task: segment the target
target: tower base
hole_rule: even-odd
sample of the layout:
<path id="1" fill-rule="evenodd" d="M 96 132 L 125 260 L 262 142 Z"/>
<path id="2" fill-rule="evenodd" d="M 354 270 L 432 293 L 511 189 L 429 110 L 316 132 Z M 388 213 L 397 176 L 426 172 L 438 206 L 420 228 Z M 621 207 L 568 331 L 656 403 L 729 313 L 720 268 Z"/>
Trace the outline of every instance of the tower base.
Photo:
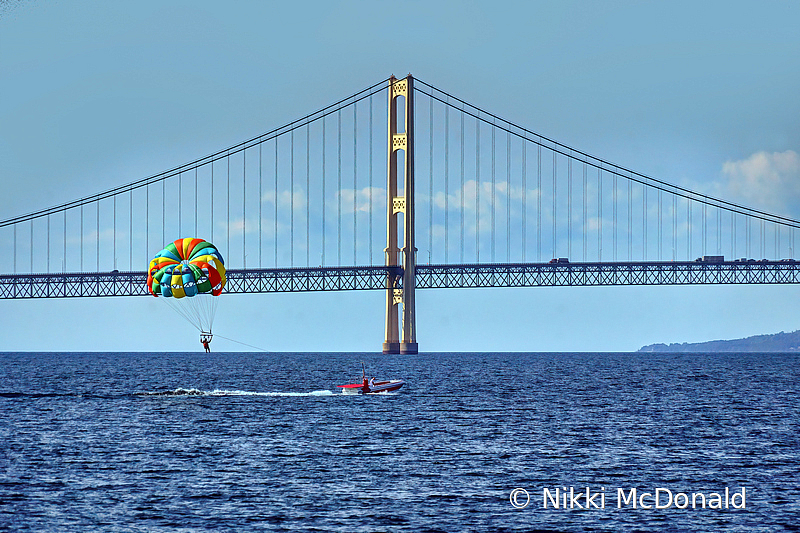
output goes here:
<path id="1" fill-rule="evenodd" d="M 383 342 L 383 354 L 401 354 L 401 344 L 394 342 Z"/>
<path id="2" fill-rule="evenodd" d="M 400 342 L 399 353 L 402 354 L 418 354 L 418 342 Z"/>

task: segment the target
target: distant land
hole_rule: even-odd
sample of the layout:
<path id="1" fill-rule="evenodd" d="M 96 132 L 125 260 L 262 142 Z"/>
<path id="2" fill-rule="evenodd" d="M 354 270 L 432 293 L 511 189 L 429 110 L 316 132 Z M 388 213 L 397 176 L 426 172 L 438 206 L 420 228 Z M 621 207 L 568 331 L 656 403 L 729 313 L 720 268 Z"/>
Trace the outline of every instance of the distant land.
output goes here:
<path id="1" fill-rule="evenodd" d="M 637 352 L 796 352 L 800 351 L 800 330 L 788 333 L 782 332 L 775 334 L 760 335 L 734 340 L 719 340 L 696 343 L 689 343 L 653 344 L 640 348 Z"/>

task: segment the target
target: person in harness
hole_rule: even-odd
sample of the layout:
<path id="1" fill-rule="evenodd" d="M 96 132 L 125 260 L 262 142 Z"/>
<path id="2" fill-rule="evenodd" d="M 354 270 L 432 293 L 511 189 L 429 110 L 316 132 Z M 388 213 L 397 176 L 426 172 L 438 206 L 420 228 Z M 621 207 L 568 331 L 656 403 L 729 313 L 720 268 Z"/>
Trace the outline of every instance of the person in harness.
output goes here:
<path id="1" fill-rule="evenodd" d="M 212 338 L 212 335 L 203 333 L 201 333 L 200 341 L 204 348 L 206 353 L 210 353 L 210 347 L 209 345 Z"/>

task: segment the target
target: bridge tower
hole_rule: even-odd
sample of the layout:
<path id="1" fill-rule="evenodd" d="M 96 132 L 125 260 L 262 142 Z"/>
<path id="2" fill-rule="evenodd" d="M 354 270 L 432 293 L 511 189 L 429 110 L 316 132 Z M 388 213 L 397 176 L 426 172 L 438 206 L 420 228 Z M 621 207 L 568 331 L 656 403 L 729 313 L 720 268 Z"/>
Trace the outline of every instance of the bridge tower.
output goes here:
<path id="1" fill-rule="evenodd" d="M 416 251 L 414 237 L 414 168 L 413 77 L 409 74 L 405 79 L 399 80 L 392 76 L 389 81 L 388 157 L 387 228 L 386 267 L 397 267 L 402 259 L 403 276 L 402 289 L 397 286 L 398 276 L 389 268 L 386 287 L 386 323 L 383 353 L 417 354 L 419 349 L 416 339 L 415 303 L 415 273 Z M 398 194 L 398 151 L 403 152 L 403 195 Z M 404 99 L 404 131 L 398 131 L 398 99 L 401 95 Z M 403 248 L 398 248 L 398 216 L 403 213 Z M 397 306 L 402 306 L 402 338 L 398 325 L 399 311 Z"/>

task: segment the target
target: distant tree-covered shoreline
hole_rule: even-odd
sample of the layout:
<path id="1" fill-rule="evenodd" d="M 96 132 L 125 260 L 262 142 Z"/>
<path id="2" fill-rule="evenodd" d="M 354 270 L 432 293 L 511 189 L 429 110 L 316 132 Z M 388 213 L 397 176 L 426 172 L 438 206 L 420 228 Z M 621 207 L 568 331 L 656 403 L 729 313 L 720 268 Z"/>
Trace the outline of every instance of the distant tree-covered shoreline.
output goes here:
<path id="1" fill-rule="evenodd" d="M 774 334 L 758 335 L 736 340 L 718 340 L 696 343 L 677 343 L 665 344 L 661 343 L 644 346 L 637 351 L 642 352 L 791 352 L 800 351 L 800 330 L 788 333 L 782 332 Z"/>

